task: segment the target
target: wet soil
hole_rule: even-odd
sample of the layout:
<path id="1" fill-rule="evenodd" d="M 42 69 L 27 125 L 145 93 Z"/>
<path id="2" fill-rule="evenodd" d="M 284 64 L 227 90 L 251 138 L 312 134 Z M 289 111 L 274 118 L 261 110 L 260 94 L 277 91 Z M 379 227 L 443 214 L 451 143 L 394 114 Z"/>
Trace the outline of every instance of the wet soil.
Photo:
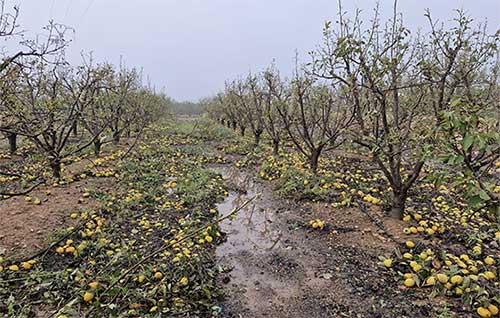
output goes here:
<path id="1" fill-rule="evenodd" d="M 55 188 L 51 186 L 41 186 L 31 193 L 32 201 L 27 203 L 24 196 L 15 197 L 0 202 L 0 254 L 11 259 L 22 259 L 47 246 L 51 235 L 76 223 L 68 216 L 73 213 L 77 213 L 86 209 L 93 209 L 97 207 L 97 201 L 90 197 L 84 198 L 83 193 L 88 190 L 99 192 L 107 191 L 113 187 L 109 179 L 102 179 L 94 178 L 72 183 L 63 187 Z M 42 201 L 40 205 L 33 204 L 36 197 Z M 46 195 L 45 191 L 50 189 L 51 195 Z"/>
<path id="2" fill-rule="evenodd" d="M 227 233 L 227 241 L 217 248 L 217 260 L 225 271 L 220 278 L 220 283 L 225 289 L 226 299 L 221 305 L 223 318 L 286 317 L 308 318 L 343 317 L 431 317 L 436 303 L 427 296 L 414 290 L 402 288 L 391 273 L 381 267 L 378 256 L 391 253 L 398 245 L 401 226 L 398 221 L 384 220 L 383 229 L 373 223 L 365 213 L 356 208 L 335 209 L 327 204 L 306 202 L 299 203 L 278 197 L 273 193 L 271 185 L 258 182 L 254 177 L 255 172 L 236 168 L 228 165 L 219 165 L 212 168 L 225 178 L 230 188 L 234 190 L 218 208 L 221 214 L 226 215 L 251 197 L 258 196 L 232 220 L 226 220 L 221 225 L 223 231 Z M 326 221 L 328 226 L 323 230 L 312 230 L 308 222 L 316 217 Z"/>
<path id="3" fill-rule="evenodd" d="M 91 197 L 84 198 L 83 193 L 88 191 L 93 192 L 106 192 L 116 187 L 115 178 L 98 178 L 90 176 L 59 187 L 54 187 L 48 182 L 37 187 L 28 194 L 14 197 L 0 201 L 0 255 L 12 259 L 23 259 L 48 246 L 49 241 L 54 234 L 70 226 L 75 225 L 75 221 L 70 218 L 70 214 L 97 208 L 97 200 Z M 65 167 L 64 175 L 69 176 L 78 175 L 86 171 L 91 160 L 85 159 Z M 92 169 L 101 170 L 112 167 L 112 162 L 103 165 Z M 29 203 L 24 199 L 28 196 L 32 198 Z M 42 202 L 38 205 L 34 203 L 37 198 Z"/>

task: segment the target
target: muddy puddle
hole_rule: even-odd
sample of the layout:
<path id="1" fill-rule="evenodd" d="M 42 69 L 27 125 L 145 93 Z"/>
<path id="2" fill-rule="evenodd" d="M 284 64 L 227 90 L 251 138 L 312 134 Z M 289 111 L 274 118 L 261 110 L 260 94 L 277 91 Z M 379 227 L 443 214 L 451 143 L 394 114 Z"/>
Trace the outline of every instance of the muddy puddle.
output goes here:
<path id="1" fill-rule="evenodd" d="M 250 178 L 235 171 L 231 171 L 228 169 L 220 169 L 218 172 L 222 174 L 225 179 L 235 183 L 240 191 L 236 192 L 230 192 L 229 196 L 221 203 L 216 206 L 221 216 L 227 216 L 235 209 L 241 206 L 248 200 L 254 198 L 252 202 L 240 211 L 234 218 L 223 221 L 221 225 L 223 231 L 227 233 L 228 241 L 217 248 L 217 256 L 221 258 L 234 253 L 239 253 L 242 251 L 250 251 L 254 253 L 264 252 L 268 252 L 276 247 L 279 243 L 280 234 L 278 230 L 273 227 L 274 219 L 274 214 L 262 201 L 263 189 Z"/>
<path id="2" fill-rule="evenodd" d="M 227 219 L 221 225 L 222 230 L 227 234 L 227 241 L 217 247 L 217 263 L 226 271 L 222 275 L 221 283 L 226 291 L 227 299 L 222 305 L 223 317 L 262 317 L 263 313 L 275 312 L 300 298 L 304 292 L 304 288 L 316 280 L 313 273 L 308 270 L 303 249 L 299 248 L 296 243 L 291 241 L 287 228 L 282 219 L 282 214 L 290 213 L 289 207 L 284 206 L 283 201 L 273 196 L 272 190 L 260 183 L 256 182 L 252 176 L 245 172 L 225 166 L 212 167 L 214 171 L 222 175 L 232 190 L 226 200 L 217 206 L 220 214 L 226 216 L 250 198 L 256 197 L 251 203 L 244 208 L 231 220 Z"/>

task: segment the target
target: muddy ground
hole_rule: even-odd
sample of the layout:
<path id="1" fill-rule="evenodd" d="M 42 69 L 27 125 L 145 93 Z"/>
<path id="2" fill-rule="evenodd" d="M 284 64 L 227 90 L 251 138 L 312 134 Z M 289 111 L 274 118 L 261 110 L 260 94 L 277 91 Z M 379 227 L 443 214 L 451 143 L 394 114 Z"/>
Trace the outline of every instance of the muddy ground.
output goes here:
<path id="1" fill-rule="evenodd" d="M 52 184 L 42 184 L 34 188 L 34 190 L 25 195 L 18 195 L 8 199 L 0 201 L 0 255 L 15 260 L 24 259 L 47 247 L 55 232 L 76 224 L 69 216 L 73 213 L 97 208 L 97 201 L 91 197 L 84 197 L 84 192 L 103 192 L 115 189 L 115 179 L 90 177 L 92 176 L 55 188 Z M 79 161 L 66 166 L 64 172 L 65 176 L 76 176 L 89 170 L 88 165 L 93 163 L 92 158 Z M 109 163 L 91 168 L 91 170 L 99 171 L 113 166 Z M 23 192 L 19 188 L 13 192 Z M 35 200 L 40 200 L 40 204 L 36 204 Z M 8 158 L 2 162 L 10 162 Z M 104 155 L 111 154 L 107 151 Z"/>
<path id="2" fill-rule="evenodd" d="M 367 215 L 357 208 L 334 209 L 326 204 L 306 202 L 298 203 L 280 198 L 273 194 L 271 185 L 257 182 L 254 171 L 238 169 L 227 165 L 212 167 L 224 176 L 233 190 L 228 198 L 218 206 L 220 212 L 226 214 L 246 200 L 257 195 L 256 199 L 233 220 L 224 222 L 221 227 L 227 234 L 227 241 L 217 248 L 218 262 L 227 272 L 221 276 L 220 280 L 226 291 L 226 301 L 221 305 L 223 316 L 227 318 L 248 317 L 310 317 L 434 317 L 433 307 L 440 306 L 439 301 L 432 300 L 409 289 L 402 288 L 390 273 L 381 267 L 378 256 L 391 253 L 397 246 L 402 226 L 393 220 L 384 222 L 382 229 L 373 223 Z M 312 230 L 308 223 L 310 219 L 320 218 L 328 222 L 324 230 Z"/>
<path id="3" fill-rule="evenodd" d="M 83 193 L 88 190 L 97 191 L 104 191 L 111 188 L 110 180 L 100 179 L 91 179 L 73 183 L 63 188 L 54 188 L 50 186 L 44 186 L 37 189 L 30 194 L 33 198 L 40 198 L 42 204 L 27 203 L 24 196 L 15 197 L 9 200 L 8 204 L 0 203 L 0 250 L 4 256 L 13 259 L 23 259 L 48 245 L 50 238 L 56 231 L 76 223 L 68 216 L 72 213 L 87 209 L 92 209 L 96 207 L 96 201 L 91 198 L 84 198 Z M 45 194 L 47 190 L 51 191 L 50 195 Z"/>

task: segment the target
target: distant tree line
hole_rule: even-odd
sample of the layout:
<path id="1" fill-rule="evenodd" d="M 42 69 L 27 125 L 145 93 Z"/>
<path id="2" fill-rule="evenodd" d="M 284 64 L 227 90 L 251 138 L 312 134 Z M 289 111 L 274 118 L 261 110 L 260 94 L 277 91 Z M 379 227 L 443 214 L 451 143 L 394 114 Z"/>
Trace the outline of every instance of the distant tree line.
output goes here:
<path id="1" fill-rule="evenodd" d="M 206 112 L 205 105 L 203 102 L 193 102 L 187 101 L 181 102 L 173 100 L 171 103 L 171 109 L 173 113 L 177 115 L 198 116 Z"/>

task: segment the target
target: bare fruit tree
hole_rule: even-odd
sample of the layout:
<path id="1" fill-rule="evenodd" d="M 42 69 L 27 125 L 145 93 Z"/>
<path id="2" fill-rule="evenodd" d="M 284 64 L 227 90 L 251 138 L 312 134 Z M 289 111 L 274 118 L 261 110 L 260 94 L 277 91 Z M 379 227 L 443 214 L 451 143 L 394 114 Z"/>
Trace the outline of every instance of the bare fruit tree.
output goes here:
<path id="1" fill-rule="evenodd" d="M 302 74 L 297 70 L 291 84 L 292 96 L 289 104 L 281 104 L 277 109 L 283 123 L 288 136 L 293 142 L 298 151 L 306 157 L 313 173 L 317 172 L 319 159 L 322 152 L 334 149 L 338 147 L 345 141 L 343 135 L 352 122 L 352 113 L 345 103 L 341 101 L 335 88 L 326 84 L 317 84 L 315 80 L 310 76 L 304 73 Z"/>
<path id="2" fill-rule="evenodd" d="M 289 103 L 290 99 L 290 90 L 285 81 L 281 79 L 279 72 L 273 67 L 269 67 L 263 74 L 264 113 L 263 111 L 264 125 L 265 129 L 271 140 L 273 149 L 273 153 L 275 156 L 279 154 L 280 145 L 284 136 L 284 124 L 280 117 L 278 109 L 283 107 Z"/>
<path id="3" fill-rule="evenodd" d="M 377 9 L 370 28 L 364 29 L 358 12 L 352 20 L 347 19 L 340 8 L 338 29 L 333 29 L 330 23 L 326 24 L 324 32 L 325 41 L 323 46 L 313 54 L 313 73 L 317 76 L 343 86 L 343 91 L 348 93 L 349 101 L 355 110 L 356 126 L 351 132 L 354 136 L 354 141 L 368 149 L 374 160 L 385 176 L 392 190 L 391 216 L 402 218 L 408 193 L 420 175 L 428 153 L 430 137 L 425 124 L 427 119 L 425 107 L 426 98 L 428 91 L 419 68 L 423 55 L 419 37 L 412 38 L 409 31 L 404 27 L 401 16 L 397 14 L 395 6 L 394 16 L 385 25 L 381 25 Z"/>
<path id="4" fill-rule="evenodd" d="M 232 118 L 233 124 L 233 129 L 239 128 L 241 136 L 245 136 L 246 130 L 249 124 L 249 117 L 248 113 L 249 111 L 249 107 L 248 92 L 243 80 L 240 79 L 226 84 L 225 97 L 225 102 L 228 108 L 228 115 Z"/>
<path id="5" fill-rule="evenodd" d="M 119 70 L 115 72 L 115 75 L 110 78 L 110 82 L 106 84 L 113 89 L 107 91 L 109 95 L 108 106 L 108 111 L 112 116 L 110 123 L 113 137 L 113 141 L 116 145 L 120 140 L 123 133 L 128 127 L 132 118 L 129 117 L 127 113 L 127 100 L 131 95 L 134 90 L 138 89 L 140 85 L 139 74 L 136 69 L 129 69 L 122 65 L 121 65 Z"/>
<path id="6" fill-rule="evenodd" d="M 43 29 L 44 33 L 33 40 L 29 39 L 21 39 L 19 43 L 20 48 L 16 51 L 12 53 L 7 52 L 4 46 L 0 46 L 0 78 L 4 71 L 11 65 L 17 63 L 24 57 L 38 57 L 44 59 L 47 63 L 50 57 L 58 56 L 60 51 L 64 49 L 69 43 L 66 36 L 71 29 L 67 26 L 50 21 Z M 19 29 L 18 20 L 20 11 L 16 5 L 10 11 L 6 6 L 6 0 L 0 0 L 0 39 L 5 40 L 9 40 L 13 42 L 20 37 L 24 33 Z"/>
<path id="7" fill-rule="evenodd" d="M 32 60 L 30 67 L 24 67 L 20 73 L 19 86 L 15 94 L 15 101 L 6 107 L 7 111 L 17 119 L 16 133 L 30 139 L 47 157 L 55 179 L 59 179 L 61 175 L 61 164 L 63 159 L 88 147 L 96 136 L 91 136 L 87 139 L 81 139 L 74 143 L 69 142 L 74 121 L 78 121 L 84 109 L 91 101 L 98 79 L 92 76 L 91 66 L 83 66 L 74 70 L 70 66 L 52 65 L 38 60 Z"/>
<path id="8" fill-rule="evenodd" d="M 452 28 L 448 29 L 432 19 L 430 12 L 426 13 L 431 30 L 429 44 L 426 51 L 427 60 L 421 66 L 433 98 L 432 106 L 438 129 L 436 135 L 443 148 L 440 154 L 443 161 L 459 173 L 465 186 L 465 194 L 469 201 L 469 207 L 477 209 L 488 208 L 495 213 L 498 220 L 500 220 L 500 197 L 494 190 L 497 182 L 491 176 L 500 157 L 500 115 L 498 104 L 500 61 L 499 55 L 500 30 L 493 34 L 488 33 L 487 24 L 477 24 L 462 11 L 458 11 Z"/>
<path id="9" fill-rule="evenodd" d="M 16 47 L 13 52 L 9 52 L 4 45 L 0 45 L 0 86 L 4 92 L 0 98 L 0 113 L 3 112 L 5 103 L 11 103 L 8 97 L 9 88 L 15 81 L 13 78 L 28 58 L 38 58 L 43 60 L 48 63 L 59 63 L 60 54 L 69 43 L 67 37 L 67 33 L 72 30 L 64 25 L 55 23 L 51 20 L 43 29 L 44 33 L 40 35 L 35 39 L 26 39 L 22 36 L 24 33 L 18 24 L 18 20 L 20 12 L 18 7 L 7 8 L 6 0 L 0 0 L 0 40 L 4 42 L 7 40 L 11 47 Z M 17 148 L 17 135 L 14 130 L 16 123 L 11 116 L 6 120 L 6 115 L 2 114 L 2 120 L 0 123 L 0 130 L 8 139 L 11 153 L 15 152 Z M 13 45 L 17 41 L 19 45 Z"/>

